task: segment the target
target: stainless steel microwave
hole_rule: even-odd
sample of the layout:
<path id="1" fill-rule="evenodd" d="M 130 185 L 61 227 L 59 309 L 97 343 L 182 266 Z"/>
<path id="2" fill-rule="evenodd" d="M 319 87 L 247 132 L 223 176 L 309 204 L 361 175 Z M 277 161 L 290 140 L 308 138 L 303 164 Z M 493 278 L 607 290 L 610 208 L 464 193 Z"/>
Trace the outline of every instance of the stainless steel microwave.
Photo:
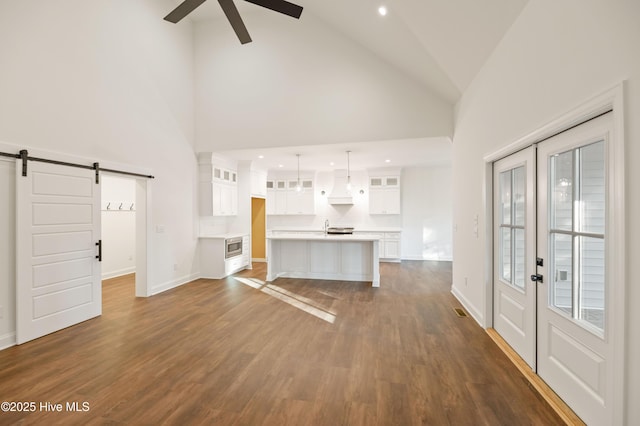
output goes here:
<path id="1" fill-rule="evenodd" d="M 242 254 L 242 237 L 233 238 L 225 239 L 225 259 L 237 256 Z"/>

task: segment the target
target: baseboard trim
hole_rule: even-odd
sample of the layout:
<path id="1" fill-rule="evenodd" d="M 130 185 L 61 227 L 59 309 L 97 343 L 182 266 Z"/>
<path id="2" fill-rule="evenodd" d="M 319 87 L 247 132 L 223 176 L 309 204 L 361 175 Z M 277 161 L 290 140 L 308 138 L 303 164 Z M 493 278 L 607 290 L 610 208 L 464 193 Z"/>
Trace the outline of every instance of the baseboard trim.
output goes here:
<path id="1" fill-rule="evenodd" d="M 430 261 L 441 261 L 452 262 L 453 259 L 451 257 L 433 258 L 427 258 L 419 256 L 402 256 L 402 260 L 416 260 L 421 261 L 419 260 Z"/>
<path id="2" fill-rule="evenodd" d="M 136 270 L 135 266 L 133 267 L 125 268 L 115 271 L 104 273 L 102 275 L 102 280 L 104 280 L 118 277 L 131 274 L 136 272 Z"/>
<path id="3" fill-rule="evenodd" d="M 483 324 L 484 318 L 480 313 L 476 307 L 468 301 L 464 296 L 456 287 L 452 286 L 451 292 L 456 299 L 460 302 L 467 311 L 480 326 L 484 328 L 486 326 Z"/>
<path id="4" fill-rule="evenodd" d="M 0 337 L 0 350 L 3 350 L 16 345 L 17 343 L 16 338 L 16 334 L 14 333 L 8 333 L 1 336 Z"/>
<path id="5" fill-rule="evenodd" d="M 166 282 L 157 286 L 151 288 L 151 296 L 156 295 L 188 283 L 196 280 L 202 277 L 200 273 L 196 273 L 181 277 L 177 279 Z"/>
<path id="6" fill-rule="evenodd" d="M 533 372 L 529 366 L 504 340 L 493 327 L 485 330 L 491 338 L 525 377 L 533 387 L 562 419 L 568 425 L 584 426 L 585 424 L 575 413 L 537 374 Z"/>

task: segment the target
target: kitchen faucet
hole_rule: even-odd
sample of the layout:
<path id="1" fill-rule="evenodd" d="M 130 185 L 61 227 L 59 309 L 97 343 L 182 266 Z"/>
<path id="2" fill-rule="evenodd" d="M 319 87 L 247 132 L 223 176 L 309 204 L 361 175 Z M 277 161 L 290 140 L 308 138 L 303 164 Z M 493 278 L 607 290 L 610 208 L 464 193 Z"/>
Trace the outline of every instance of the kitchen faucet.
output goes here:
<path id="1" fill-rule="evenodd" d="M 329 225 L 329 221 L 330 220 L 326 219 L 324 225 L 324 232 L 326 236 L 328 231 Z"/>

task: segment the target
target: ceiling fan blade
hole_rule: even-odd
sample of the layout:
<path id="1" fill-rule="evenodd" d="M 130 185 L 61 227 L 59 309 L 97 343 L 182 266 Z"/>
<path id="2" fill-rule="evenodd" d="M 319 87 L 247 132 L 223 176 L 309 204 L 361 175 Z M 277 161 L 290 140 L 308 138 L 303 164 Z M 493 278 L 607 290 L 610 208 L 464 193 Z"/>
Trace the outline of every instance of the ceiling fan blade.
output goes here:
<path id="1" fill-rule="evenodd" d="M 174 23 L 177 23 L 203 3 L 203 2 L 207 0 L 185 0 L 164 18 L 164 20 Z"/>
<path id="2" fill-rule="evenodd" d="M 301 15 L 303 9 L 302 7 L 284 0 L 246 0 L 246 1 L 272 10 L 298 19 Z"/>
<path id="3" fill-rule="evenodd" d="M 245 26 L 233 1 L 234 0 L 218 0 L 218 1 L 229 21 L 237 36 L 242 44 L 248 43 L 252 41 L 250 36 Z"/>

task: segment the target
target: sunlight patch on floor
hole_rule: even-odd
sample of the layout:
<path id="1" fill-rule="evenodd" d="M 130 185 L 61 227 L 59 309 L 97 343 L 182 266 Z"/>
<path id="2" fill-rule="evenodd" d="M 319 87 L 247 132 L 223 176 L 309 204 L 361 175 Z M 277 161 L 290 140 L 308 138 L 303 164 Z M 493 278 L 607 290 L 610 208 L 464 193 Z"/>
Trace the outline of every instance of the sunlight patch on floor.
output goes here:
<path id="1" fill-rule="evenodd" d="M 255 278 L 233 277 L 236 280 L 248 286 L 252 287 L 256 289 L 259 289 L 266 284 L 264 281 Z"/>
<path id="2" fill-rule="evenodd" d="M 312 300 L 303 296 L 298 295 L 290 291 L 254 278 L 236 277 L 232 277 L 241 283 L 259 290 L 264 293 L 284 302 L 305 312 L 325 321 L 333 324 L 336 318 L 336 314 L 327 310 Z"/>

